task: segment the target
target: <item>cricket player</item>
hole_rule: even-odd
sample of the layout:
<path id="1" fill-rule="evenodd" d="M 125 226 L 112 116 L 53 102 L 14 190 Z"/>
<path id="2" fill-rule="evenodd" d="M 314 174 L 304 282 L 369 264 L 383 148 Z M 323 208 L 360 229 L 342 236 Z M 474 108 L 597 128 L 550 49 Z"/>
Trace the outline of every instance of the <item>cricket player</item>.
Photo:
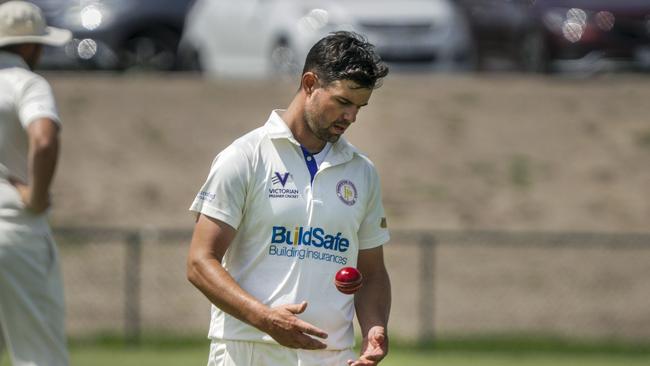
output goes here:
<path id="1" fill-rule="evenodd" d="M 299 365 L 304 366 L 377 365 L 388 353 L 387 325 L 391 301 L 390 282 L 384 263 L 382 246 L 389 240 L 377 173 L 371 161 L 341 136 L 353 124 L 360 109 L 368 104 L 372 93 L 389 71 L 371 45 L 360 36 L 349 32 L 336 32 L 318 41 L 311 49 L 306 59 L 298 92 L 285 110 L 274 110 L 264 125 L 236 140 L 215 158 L 207 179 L 191 206 L 197 217 L 188 258 L 188 279 L 213 303 L 209 337 L 212 341 L 208 366 L 276 366 Z M 345 266 L 357 267 L 365 277 L 363 287 L 353 296 L 338 292 L 333 282 L 336 271 Z M 354 340 L 352 323 L 355 310 L 360 324 L 363 340 L 361 355 L 357 356 L 352 350 Z"/>
<path id="2" fill-rule="evenodd" d="M 68 356 L 65 343 L 64 320 L 64 299 L 57 252 L 47 220 L 47 210 L 49 206 L 49 190 L 54 174 L 58 155 L 60 122 L 51 88 L 45 79 L 30 71 L 38 61 L 43 45 L 64 45 L 71 37 L 70 31 L 48 27 L 39 8 L 31 3 L 20 1 L 11 1 L 0 4 L 0 359 L 5 348 L 9 350 L 9 356 L 14 366 L 68 366 Z"/>

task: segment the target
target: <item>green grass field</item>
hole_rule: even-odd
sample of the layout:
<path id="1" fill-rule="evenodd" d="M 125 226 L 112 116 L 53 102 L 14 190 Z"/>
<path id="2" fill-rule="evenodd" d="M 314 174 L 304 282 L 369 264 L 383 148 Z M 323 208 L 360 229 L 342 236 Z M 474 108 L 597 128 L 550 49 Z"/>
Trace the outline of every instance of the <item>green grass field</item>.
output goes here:
<path id="1" fill-rule="evenodd" d="M 646 346 L 634 346 L 603 344 L 569 344 L 551 341 L 501 341 L 465 341 L 439 342 L 434 347 L 426 346 L 421 347 L 398 345 L 392 347 L 390 355 L 381 365 L 385 366 L 540 366 L 645 366 L 650 364 L 650 348 Z M 166 340 L 162 342 L 145 342 L 139 347 L 125 346 L 115 342 L 71 342 L 71 366 L 171 366 L 206 365 L 209 342 L 203 340 L 179 341 Z M 9 366 L 6 354 L 0 366 Z"/>

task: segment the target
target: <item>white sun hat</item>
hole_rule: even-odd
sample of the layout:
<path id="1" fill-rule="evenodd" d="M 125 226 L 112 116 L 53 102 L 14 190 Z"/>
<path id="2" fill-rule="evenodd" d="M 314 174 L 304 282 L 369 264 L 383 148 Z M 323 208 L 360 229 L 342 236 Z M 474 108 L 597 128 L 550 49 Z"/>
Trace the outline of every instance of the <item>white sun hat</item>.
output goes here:
<path id="1" fill-rule="evenodd" d="M 9 1 L 4 3 L 0 4 L 0 47 L 16 44 L 35 43 L 56 46 L 61 46 L 67 43 L 71 38 L 71 32 L 68 30 L 47 26 L 40 8 L 34 4 L 23 1 Z"/>

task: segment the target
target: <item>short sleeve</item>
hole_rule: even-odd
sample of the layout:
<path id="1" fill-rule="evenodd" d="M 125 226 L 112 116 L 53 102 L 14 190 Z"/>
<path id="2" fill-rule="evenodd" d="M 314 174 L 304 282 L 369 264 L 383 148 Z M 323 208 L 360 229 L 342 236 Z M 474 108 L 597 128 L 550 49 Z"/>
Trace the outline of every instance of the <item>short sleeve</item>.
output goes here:
<path id="1" fill-rule="evenodd" d="M 242 219 L 250 173 L 250 166 L 246 154 L 234 145 L 232 145 L 220 152 L 214 160 L 207 179 L 192 203 L 190 210 L 220 220 L 237 229 Z"/>
<path id="2" fill-rule="evenodd" d="M 387 223 L 384 209 L 381 197 L 381 186 L 376 171 L 372 167 L 370 175 L 369 194 L 365 217 L 362 222 L 358 232 L 359 244 L 359 249 L 370 249 L 384 244 L 389 241 L 390 237 L 387 227 Z"/>
<path id="3" fill-rule="evenodd" d="M 50 86 L 46 80 L 40 76 L 34 75 L 31 79 L 27 81 L 18 96 L 17 105 L 19 118 L 23 127 L 25 128 L 34 121 L 41 118 L 49 118 L 60 126 L 61 124 L 52 90 Z"/>

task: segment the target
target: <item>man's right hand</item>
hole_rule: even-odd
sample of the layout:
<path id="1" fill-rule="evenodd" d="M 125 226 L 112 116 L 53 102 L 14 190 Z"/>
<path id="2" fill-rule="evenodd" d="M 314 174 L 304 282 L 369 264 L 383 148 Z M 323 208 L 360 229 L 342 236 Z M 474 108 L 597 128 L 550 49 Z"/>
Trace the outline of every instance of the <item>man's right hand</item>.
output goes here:
<path id="1" fill-rule="evenodd" d="M 268 334 L 280 344 L 287 347 L 312 350 L 317 349 L 325 349 L 328 345 L 312 337 L 313 336 L 325 339 L 328 335 L 322 330 L 298 318 L 296 315 L 304 312 L 307 306 L 307 301 L 300 304 L 290 304 L 271 308 L 265 317 L 263 326 L 261 330 Z"/>
<path id="2" fill-rule="evenodd" d="M 48 208 L 50 204 L 48 196 L 46 200 L 42 200 L 38 202 L 35 202 L 30 186 L 15 177 L 9 176 L 8 179 L 9 183 L 14 186 L 18 193 L 25 207 L 25 209 L 33 213 L 38 214 L 42 213 Z"/>

